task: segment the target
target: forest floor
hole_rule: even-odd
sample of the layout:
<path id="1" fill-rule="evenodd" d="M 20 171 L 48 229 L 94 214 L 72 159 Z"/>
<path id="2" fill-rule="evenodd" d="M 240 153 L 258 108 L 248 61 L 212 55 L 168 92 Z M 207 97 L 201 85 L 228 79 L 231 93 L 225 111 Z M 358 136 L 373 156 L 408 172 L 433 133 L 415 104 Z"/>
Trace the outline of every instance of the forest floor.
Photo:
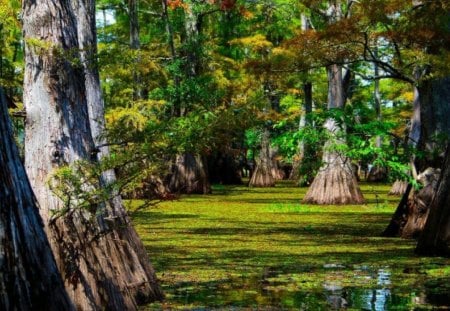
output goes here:
<path id="1" fill-rule="evenodd" d="M 362 184 L 362 189 L 367 202 L 363 205 L 335 206 L 321 206 L 305 205 L 300 202 L 307 188 L 299 188 L 288 182 L 280 182 L 273 188 L 250 188 L 243 186 L 214 186 L 212 195 L 181 196 L 178 200 L 164 202 L 155 206 L 135 210 L 140 201 L 130 202 L 134 224 L 146 247 L 166 295 L 166 302 L 147 305 L 142 310 L 175 309 L 191 310 L 231 309 L 286 310 L 290 309 L 313 310 L 346 309 L 351 310 L 403 310 L 440 308 L 445 309 L 450 305 L 450 259 L 438 258 L 421 258 L 414 255 L 415 241 L 393 238 L 384 238 L 379 235 L 387 225 L 399 199 L 388 195 L 389 185 Z"/>

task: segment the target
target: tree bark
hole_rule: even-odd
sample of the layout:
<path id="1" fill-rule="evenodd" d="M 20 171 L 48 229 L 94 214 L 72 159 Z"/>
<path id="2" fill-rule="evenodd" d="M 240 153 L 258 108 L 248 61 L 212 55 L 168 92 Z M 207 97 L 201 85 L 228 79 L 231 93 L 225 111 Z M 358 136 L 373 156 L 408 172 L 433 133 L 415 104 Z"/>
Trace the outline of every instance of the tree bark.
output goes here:
<path id="1" fill-rule="evenodd" d="M 169 187 L 171 192 L 191 194 L 195 193 L 198 194 L 207 194 L 211 192 L 211 187 L 208 179 L 207 170 L 205 167 L 204 161 L 200 155 L 194 155 L 190 153 L 186 153 L 177 156 L 172 169 L 172 175 L 170 176 Z"/>
<path id="2" fill-rule="evenodd" d="M 261 148 L 259 153 L 256 159 L 256 166 L 254 171 L 249 182 L 249 187 L 271 187 L 275 186 L 275 181 L 272 175 L 272 160 L 270 156 L 270 150 L 269 133 L 268 129 L 264 129 L 261 140 Z"/>
<path id="3" fill-rule="evenodd" d="M 430 213 L 426 221 L 422 235 L 420 236 L 416 250 L 417 253 L 423 255 L 438 255 L 450 257 L 450 143 L 448 143 L 443 170 L 438 184 L 438 188 L 433 200 L 430 205 Z"/>
<path id="4" fill-rule="evenodd" d="M 429 214 L 429 207 L 437 189 L 437 185 L 440 174 L 440 169 L 435 169 L 430 167 L 418 175 L 417 181 L 421 183 L 424 187 L 419 190 L 415 190 L 409 198 L 407 204 L 407 211 L 405 219 L 405 223 L 401 230 L 401 237 L 406 238 L 418 238 L 422 231 L 425 223 Z"/>
<path id="5" fill-rule="evenodd" d="M 302 202 L 314 204 L 360 204 L 365 201 L 359 187 L 353 171 L 350 159 L 334 150 L 333 145 L 346 144 L 339 136 L 339 132 L 344 130 L 339 126 L 335 120 L 330 119 L 326 122 L 325 127 L 329 133 L 330 139 L 325 143 L 322 160 L 323 164 L 305 196 Z M 340 65 L 335 64 L 328 67 L 327 71 L 328 75 L 328 109 L 340 109 L 344 108 L 345 98 L 345 92 L 342 73 L 342 69 Z"/>
<path id="6" fill-rule="evenodd" d="M 161 297 L 161 293 L 147 270 L 148 264 L 142 264 L 143 248 L 135 250 L 137 236 L 133 236 L 129 221 L 125 215 L 108 215 L 102 204 L 94 205 L 87 209 L 69 205 L 53 194 L 48 185 L 48 180 L 57 169 L 80 160 L 96 160 L 97 156 L 89 116 L 91 112 L 93 122 L 101 120 L 88 108 L 88 99 L 85 76 L 89 75 L 83 66 L 76 65 L 78 60 L 86 61 L 86 55 L 80 54 L 77 26 L 75 15 L 69 3 L 64 1 L 43 1 L 38 5 L 32 1 L 23 1 L 23 6 L 26 65 L 24 88 L 24 103 L 27 111 L 26 134 L 26 151 L 25 166 L 40 206 L 40 210 L 57 264 L 68 292 L 77 309 L 88 310 L 110 309 L 115 310 L 136 310 L 136 304 Z M 92 1 L 80 4 L 92 4 Z M 80 37 L 80 41 L 89 42 Z"/>
<path id="7" fill-rule="evenodd" d="M 417 149 L 425 153 L 425 156 L 419 159 L 411 158 L 411 167 L 414 178 L 417 179 L 420 174 L 416 171 L 425 171 L 428 167 L 439 168 L 443 160 L 443 156 L 440 147 L 444 145 L 442 141 L 436 141 L 435 137 L 443 136 L 448 141 L 450 134 L 450 122 L 447 117 L 450 113 L 450 106 L 448 99 L 450 96 L 450 78 L 441 78 L 443 79 L 427 80 L 421 83 L 418 88 L 414 88 L 414 108 L 408 142 L 409 146 Z M 434 194 L 435 188 L 427 188 L 411 194 L 405 193 L 388 227 L 382 235 L 389 236 L 398 236 L 410 237 L 419 235 L 426 221 L 428 214 L 428 206 Z M 394 229 L 395 224 L 405 224 Z M 400 215 L 403 219 L 394 219 Z"/>
<path id="8" fill-rule="evenodd" d="M 37 203 L 25 172 L 23 165 L 20 160 L 19 153 L 14 141 L 11 123 L 8 115 L 5 96 L 2 89 L 0 88 L 0 198 L 0 309 L 5 310 L 73 310 L 74 308 L 65 290 L 64 285 L 56 265 L 38 210 Z"/>
<path id="9" fill-rule="evenodd" d="M 389 192 L 389 195 L 394 195 L 403 196 L 407 188 L 409 182 L 401 180 L 396 180 L 392 186 Z"/>
<path id="10" fill-rule="evenodd" d="M 105 136 L 106 129 L 104 116 L 105 112 L 104 102 L 101 90 L 97 59 L 97 37 L 95 15 L 95 0 L 80 0 L 71 2 L 76 13 L 79 45 L 80 49 L 80 57 L 83 65 L 86 91 L 86 96 L 91 133 L 95 146 L 95 152 L 96 158 L 92 160 L 100 161 L 111 154 Z M 127 214 L 121 197 L 115 189 L 110 194 L 110 200 L 100 207 L 105 217 L 118 220 L 116 226 L 120 228 L 122 239 L 128 242 L 124 245 L 123 252 L 130 253 L 135 253 L 137 261 L 129 264 L 132 266 L 138 266 L 146 273 L 142 275 L 130 275 L 129 283 L 139 283 L 144 277 L 146 285 L 131 290 L 133 297 L 138 297 L 141 302 L 163 299 L 163 295 L 157 281 L 156 276 L 147 254 L 145 248 L 135 230 L 131 224 L 131 220 Z M 100 185 L 106 188 L 116 181 L 116 175 L 113 169 L 102 171 Z M 159 195 L 167 195 L 159 192 L 163 190 L 156 177 L 156 184 L 151 184 L 158 188 L 154 191 Z M 131 0 L 130 2 L 136 2 L 133 6 L 137 17 L 137 0 Z M 135 35 L 139 41 L 139 29 L 138 27 Z M 133 47 L 139 48 L 140 44 L 138 42 L 133 44 Z"/>

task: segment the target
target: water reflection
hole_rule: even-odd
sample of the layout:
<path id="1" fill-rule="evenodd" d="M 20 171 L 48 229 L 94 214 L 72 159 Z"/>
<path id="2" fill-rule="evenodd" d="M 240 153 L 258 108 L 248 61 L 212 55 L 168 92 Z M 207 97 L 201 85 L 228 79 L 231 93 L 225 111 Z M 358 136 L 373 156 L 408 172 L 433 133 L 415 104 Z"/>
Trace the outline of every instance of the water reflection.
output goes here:
<path id="1" fill-rule="evenodd" d="M 189 283 L 172 290 L 174 300 L 185 306 L 192 305 L 203 306 L 207 309 L 211 308 L 228 309 L 239 308 L 285 310 L 343 310 L 347 309 L 358 310 L 414 310 L 418 308 L 432 308 L 436 306 L 450 306 L 449 280 L 431 284 L 423 284 L 423 280 L 418 280 L 417 288 L 406 288 L 395 285 L 399 280 L 399 271 L 395 270 L 395 274 L 390 267 L 347 266 L 335 264 L 331 264 L 318 268 L 309 267 L 296 273 L 290 273 L 279 267 L 266 267 L 259 276 L 255 275 L 219 282 L 213 282 L 201 285 Z M 305 275 L 309 275 L 313 278 L 324 278 L 320 288 L 314 287 L 305 279 Z"/>

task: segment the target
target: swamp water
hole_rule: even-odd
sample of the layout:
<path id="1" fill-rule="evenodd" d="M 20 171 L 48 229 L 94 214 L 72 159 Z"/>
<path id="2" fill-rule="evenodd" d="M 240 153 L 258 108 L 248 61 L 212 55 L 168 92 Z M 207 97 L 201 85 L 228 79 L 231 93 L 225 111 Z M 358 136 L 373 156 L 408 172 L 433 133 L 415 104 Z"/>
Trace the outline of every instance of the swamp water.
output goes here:
<path id="1" fill-rule="evenodd" d="M 374 310 L 426 310 L 433 309 L 450 310 L 450 279 L 443 279 L 438 282 L 427 284 L 418 280 L 414 287 L 405 288 L 401 286 L 397 287 L 391 280 L 391 270 L 387 267 L 375 269 L 368 267 L 356 267 L 352 270 L 339 265 L 331 264 L 317 274 L 326 276 L 320 288 L 310 288 L 306 277 L 301 274 L 283 274 L 279 271 L 268 269 L 261 278 L 243 278 L 239 280 L 229 280 L 225 283 L 212 283 L 204 287 L 193 288 L 191 284 L 178 284 L 181 286 L 174 290 L 171 299 L 179 305 L 190 306 L 195 310 L 227 309 L 232 310 L 246 309 L 261 310 Z M 311 270 L 310 274 L 315 274 Z"/>
<path id="2" fill-rule="evenodd" d="M 376 185 L 363 185 L 363 192 L 367 201 L 366 205 L 350 206 L 319 206 L 303 205 L 299 203 L 306 189 L 294 187 L 288 184 L 282 184 L 270 189 L 249 189 L 245 187 L 215 187 L 211 196 L 183 196 L 178 200 L 162 203 L 155 208 L 139 210 L 133 214 L 134 224 L 148 250 L 166 296 L 165 302 L 147 305 L 142 310 L 419 310 L 450 309 L 450 259 L 418 257 L 414 253 L 415 241 L 380 237 L 394 210 L 399 198 L 386 196 L 390 186 Z"/>

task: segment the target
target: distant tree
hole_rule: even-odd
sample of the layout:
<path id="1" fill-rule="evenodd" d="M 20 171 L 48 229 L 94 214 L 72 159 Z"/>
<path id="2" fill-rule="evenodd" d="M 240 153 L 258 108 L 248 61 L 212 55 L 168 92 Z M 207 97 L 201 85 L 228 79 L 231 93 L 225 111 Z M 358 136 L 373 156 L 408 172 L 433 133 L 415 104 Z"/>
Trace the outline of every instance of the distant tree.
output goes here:
<path id="1" fill-rule="evenodd" d="M 318 204 L 352 204 L 363 203 L 364 199 L 356 180 L 351 163 L 351 159 L 339 151 L 339 145 L 345 144 L 345 140 L 341 133 L 346 130 L 334 118 L 330 118 L 326 121 L 325 125 L 330 137 L 324 147 L 322 160 L 323 164 L 310 187 L 303 200 L 304 202 Z M 347 69 L 344 73 L 342 63 L 347 62 L 344 56 L 339 64 L 331 62 L 327 65 L 328 87 L 328 110 L 343 110 L 346 101 L 348 97 L 348 84 L 351 78 L 351 72 Z M 326 21 L 327 27 L 332 28 L 339 27 L 339 23 L 343 24 L 345 17 L 349 15 L 349 7 L 344 11 L 344 3 L 341 1 L 329 1 L 322 15 Z"/>

